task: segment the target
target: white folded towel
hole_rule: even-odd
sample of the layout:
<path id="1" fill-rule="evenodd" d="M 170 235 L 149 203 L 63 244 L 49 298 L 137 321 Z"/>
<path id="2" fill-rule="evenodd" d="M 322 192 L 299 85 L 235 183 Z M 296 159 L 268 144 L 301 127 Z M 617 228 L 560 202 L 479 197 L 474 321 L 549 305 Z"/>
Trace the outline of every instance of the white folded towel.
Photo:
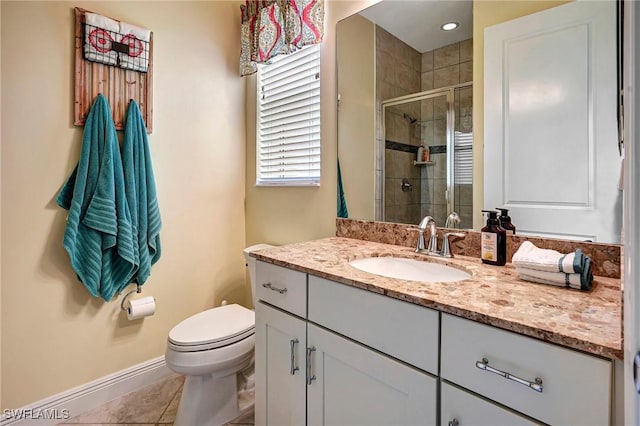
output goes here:
<path id="1" fill-rule="evenodd" d="M 519 278 L 524 280 L 538 283 L 555 285 L 557 286 L 568 287 L 580 290 L 590 290 L 593 283 L 593 275 L 591 269 L 591 259 L 587 256 L 582 273 L 569 273 L 544 271 L 521 267 L 516 267 Z"/>
<path id="2" fill-rule="evenodd" d="M 119 57 L 120 67 L 138 71 L 146 72 L 148 68 L 149 56 L 149 44 L 151 32 L 152 31 L 122 22 L 120 22 L 120 39 L 116 41 L 129 46 L 129 50 L 128 54 L 120 52 Z"/>
<path id="3" fill-rule="evenodd" d="M 524 280 L 538 283 L 554 285 L 564 287 L 570 287 L 576 289 L 584 289 L 581 280 L 581 274 L 569 274 L 557 272 L 551 272 L 528 269 L 517 269 L 517 271 L 519 278 Z"/>
<path id="4" fill-rule="evenodd" d="M 541 249 L 537 247 L 529 241 L 524 241 L 512 257 L 512 263 L 517 267 L 521 267 L 543 271 L 554 272 L 561 272 L 569 274 L 574 273 L 580 273 L 584 271 L 585 256 L 579 248 L 574 253 L 563 254 L 557 251 L 549 249 Z"/>
<path id="5" fill-rule="evenodd" d="M 116 21 L 98 14 L 92 13 L 85 13 L 85 20 L 84 58 L 91 61 L 113 65 L 117 65 L 118 53 L 113 48 L 113 42 L 118 41 L 119 23 Z"/>

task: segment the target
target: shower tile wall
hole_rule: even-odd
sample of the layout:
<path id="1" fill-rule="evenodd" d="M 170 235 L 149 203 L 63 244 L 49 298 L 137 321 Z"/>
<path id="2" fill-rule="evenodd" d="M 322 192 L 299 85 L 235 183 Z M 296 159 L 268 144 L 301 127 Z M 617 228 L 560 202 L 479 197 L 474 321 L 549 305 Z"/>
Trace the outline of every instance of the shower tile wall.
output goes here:
<path id="1" fill-rule="evenodd" d="M 421 57 L 421 91 L 443 88 L 472 81 L 472 57 L 473 49 L 472 38 L 431 51 L 423 53 Z M 421 171 L 421 184 L 422 196 L 420 210 L 420 215 L 432 215 L 439 226 L 443 226 L 448 214 L 445 195 L 446 185 L 446 149 L 437 150 L 429 157 L 436 164 L 423 167 Z M 420 121 L 422 122 L 422 138 L 425 146 L 433 147 L 446 145 L 446 101 L 443 97 L 422 101 Z M 455 110 L 456 120 L 455 131 L 471 132 L 472 128 L 472 87 L 455 90 Z M 472 184 L 455 185 L 454 207 L 462 218 L 461 228 L 472 228 Z"/>
<path id="2" fill-rule="evenodd" d="M 385 221 L 405 223 L 414 223 L 420 212 L 420 187 L 421 177 L 419 168 L 414 166 L 415 150 L 385 149 L 385 140 L 416 147 L 421 144 L 419 128 L 417 124 L 421 114 L 419 102 L 387 109 L 385 128 L 386 134 L 378 135 L 379 152 L 385 152 L 384 158 L 378 159 L 376 175 L 378 179 L 383 180 L 382 164 L 384 160 Z M 378 124 L 382 122 L 382 112 L 381 101 L 421 91 L 421 54 L 380 27 L 376 27 L 376 111 Z M 382 217 L 382 192 L 376 192 L 377 217 Z M 411 186 L 411 190 L 402 192 L 402 182 L 404 178 Z M 380 181 L 376 188 L 383 188 Z"/>

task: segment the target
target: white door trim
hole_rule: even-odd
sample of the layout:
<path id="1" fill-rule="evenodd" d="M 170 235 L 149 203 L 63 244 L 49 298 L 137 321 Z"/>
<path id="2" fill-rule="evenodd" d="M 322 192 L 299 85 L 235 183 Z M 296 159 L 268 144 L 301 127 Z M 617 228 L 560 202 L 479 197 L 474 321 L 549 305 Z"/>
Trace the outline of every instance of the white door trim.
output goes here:
<path id="1" fill-rule="evenodd" d="M 640 395 L 636 392 L 633 377 L 633 360 L 640 347 L 640 214 L 640 136 L 640 130 L 637 126 L 640 121 L 640 57 L 637 53 L 639 46 L 636 41 L 640 35 L 640 8 L 635 1 L 624 1 L 624 9 L 624 96 L 625 148 L 624 171 L 624 257 L 623 261 L 624 309 L 624 366 L 625 412 L 624 425 L 640 425 Z"/>

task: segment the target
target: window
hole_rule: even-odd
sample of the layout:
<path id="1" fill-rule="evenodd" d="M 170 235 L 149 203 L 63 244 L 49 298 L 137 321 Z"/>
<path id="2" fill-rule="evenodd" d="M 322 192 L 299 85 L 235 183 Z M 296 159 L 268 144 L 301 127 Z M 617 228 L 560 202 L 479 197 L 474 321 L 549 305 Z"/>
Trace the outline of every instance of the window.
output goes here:
<path id="1" fill-rule="evenodd" d="M 466 133 L 464 132 L 455 131 L 454 136 L 454 170 L 455 176 L 453 181 L 457 184 L 472 184 L 473 170 L 472 164 L 473 160 L 472 145 L 473 147 L 473 133 L 471 132 Z"/>
<path id="2" fill-rule="evenodd" d="M 257 185 L 287 185 L 291 186 L 320 185 L 320 45 L 313 45 L 291 54 L 275 58 L 272 63 L 259 66 L 258 79 L 258 109 L 256 169 Z"/>

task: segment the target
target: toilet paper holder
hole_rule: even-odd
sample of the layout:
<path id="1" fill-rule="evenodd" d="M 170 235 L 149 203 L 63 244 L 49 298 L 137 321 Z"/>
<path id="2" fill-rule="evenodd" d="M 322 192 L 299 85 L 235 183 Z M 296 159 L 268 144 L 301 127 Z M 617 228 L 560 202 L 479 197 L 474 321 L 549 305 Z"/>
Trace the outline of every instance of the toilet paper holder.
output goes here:
<path id="1" fill-rule="evenodd" d="M 136 289 L 132 290 L 125 294 L 125 295 L 122 300 L 121 304 L 121 308 L 122 310 L 128 312 L 126 313 L 130 313 L 130 307 L 125 307 L 125 303 L 130 295 L 134 293 L 141 293 L 142 289 L 142 287 L 140 284 L 136 284 Z"/>

